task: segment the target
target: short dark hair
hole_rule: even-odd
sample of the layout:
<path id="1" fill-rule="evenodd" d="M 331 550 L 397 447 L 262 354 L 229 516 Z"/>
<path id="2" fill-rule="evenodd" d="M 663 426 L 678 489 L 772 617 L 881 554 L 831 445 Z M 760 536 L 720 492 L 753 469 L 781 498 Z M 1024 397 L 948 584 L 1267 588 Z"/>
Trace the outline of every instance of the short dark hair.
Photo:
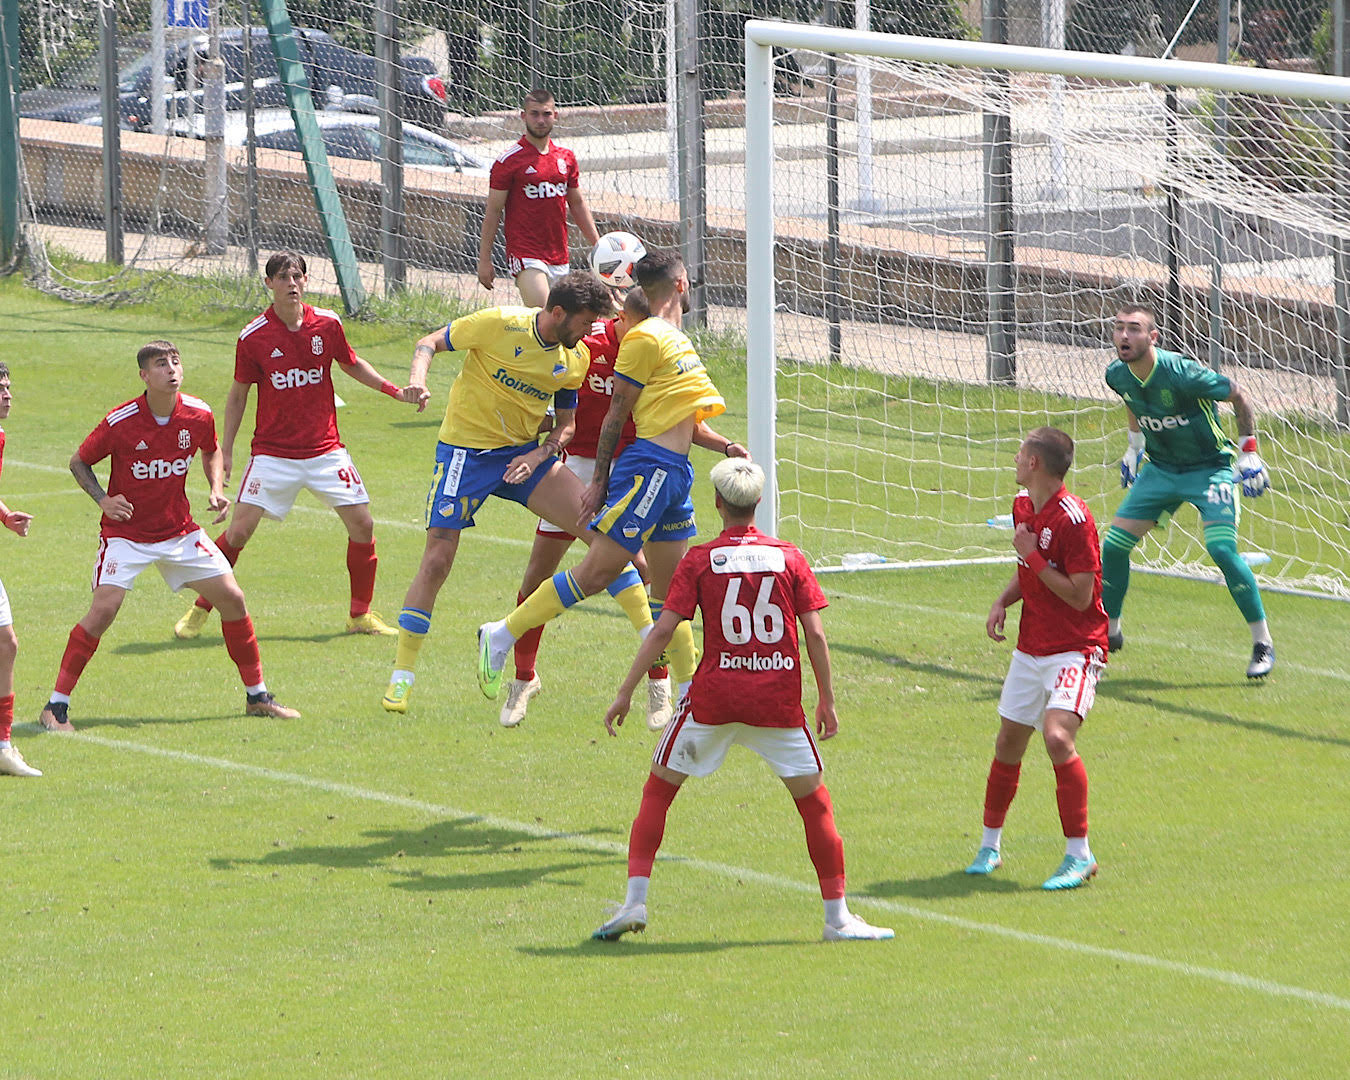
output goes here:
<path id="1" fill-rule="evenodd" d="M 0 361 L 0 379 L 10 379 L 10 371 L 6 362 Z"/>
<path id="2" fill-rule="evenodd" d="M 671 248 L 648 248 L 645 255 L 634 266 L 634 277 L 641 288 L 651 297 L 653 292 L 660 294 L 672 288 L 684 263 L 679 250 Z"/>
<path id="3" fill-rule="evenodd" d="M 555 102 L 554 94 L 546 88 L 541 86 L 534 86 L 525 96 L 522 103 L 522 111 L 529 103 L 545 104 Z"/>
<path id="4" fill-rule="evenodd" d="M 138 369 L 144 370 L 152 360 L 165 356 L 179 356 L 179 350 L 172 342 L 161 339 L 157 339 L 146 344 L 139 349 L 137 355 Z"/>
<path id="5" fill-rule="evenodd" d="M 1117 313 L 1126 315 L 1139 313 L 1146 316 L 1155 328 L 1157 327 L 1157 320 L 1155 312 L 1148 304 L 1131 302 L 1122 304 L 1118 307 Z"/>
<path id="6" fill-rule="evenodd" d="M 644 291 L 639 287 L 632 287 L 626 293 L 623 303 L 623 309 L 626 315 L 635 322 L 641 321 L 651 317 L 651 310 L 649 301 Z"/>
<path id="7" fill-rule="evenodd" d="M 1052 475 L 1062 479 L 1067 473 L 1072 464 L 1074 452 L 1074 440 L 1065 432 L 1052 426 L 1044 426 L 1033 430 L 1025 439 L 1026 446 L 1039 457 L 1044 468 Z"/>
<path id="8" fill-rule="evenodd" d="M 609 288 L 588 270 L 574 270 L 560 278 L 551 286 L 546 303 L 548 311 L 561 306 L 568 315 L 573 315 L 589 310 L 597 315 L 607 315 L 613 310 L 614 302 Z"/>
<path id="9" fill-rule="evenodd" d="M 265 277 L 270 279 L 287 270 L 298 269 L 301 274 L 307 275 L 307 263 L 302 254 L 294 250 L 287 249 L 274 253 L 268 260 L 265 267 Z"/>

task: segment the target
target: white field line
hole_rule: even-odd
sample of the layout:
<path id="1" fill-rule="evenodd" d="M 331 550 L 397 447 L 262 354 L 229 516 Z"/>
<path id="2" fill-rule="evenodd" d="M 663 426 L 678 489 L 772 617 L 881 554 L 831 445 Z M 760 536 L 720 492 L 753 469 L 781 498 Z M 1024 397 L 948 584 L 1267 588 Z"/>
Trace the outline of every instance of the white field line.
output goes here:
<path id="1" fill-rule="evenodd" d="M 962 618 L 972 621 L 985 622 L 986 614 L 976 610 L 954 609 L 941 609 L 884 598 L 841 592 L 830 587 L 832 581 L 826 580 L 822 585 L 828 597 L 865 604 L 876 604 L 925 616 L 939 616 L 949 618 Z M 1219 648 L 1198 643 L 1194 639 L 1174 637 L 1165 638 L 1150 634 L 1136 638 L 1142 642 L 1163 645 L 1180 655 L 1180 651 L 1222 659 L 1241 658 L 1240 650 Z M 1278 662 L 1279 669 L 1336 681 L 1350 683 L 1350 671 L 1318 668 L 1288 660 L 1282 653 Z"/>
<path id="2" fill-rule="evenodd" d="M 1222 969 L 1082 943 L 1076 941 L 963 918 L 881 898 L 867 898 L 861 902 L 894 915 L 945 925 L 966 931 L 1222 984 L 1274 997 L 1290 999 L 1350 1013 L 1350 998 L 1285 984 Z M 559 839 L 606 855 L 626 855 L 628 845 L 498 817 L 312 777 L 229 760 L 77 732 L 72 738 L 116 750 L 144 753 L 275 782 L 296 785 L 364 801 L 375 802 L 439 818 L 469 818 L 491 827 L 523 833 L 538 839 Z M 673 861 L 725 878 L 753 882 L 770 888 L 814 895 L 818 889 L 810 883 L 713 861 L 663 853 L 661 861 Z"/>

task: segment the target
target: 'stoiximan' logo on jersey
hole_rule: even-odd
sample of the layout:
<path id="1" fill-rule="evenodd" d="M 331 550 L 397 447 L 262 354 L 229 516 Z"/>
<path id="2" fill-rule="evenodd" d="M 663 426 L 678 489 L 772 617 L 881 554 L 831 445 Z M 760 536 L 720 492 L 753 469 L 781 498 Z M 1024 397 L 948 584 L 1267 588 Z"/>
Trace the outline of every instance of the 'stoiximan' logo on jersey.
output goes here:
<path id="1" fill-rule="evenodd" d="M 1155 432 L 1189 426 L 1189 418 L 1182 415 L 1170 415 L 1161 418 L 1146 416 L 1138 416 L 1140 427 Z"/>
<path id="2" fill-rule="evenodd" d="M 317 356 L 323 355 L 324 351 L 324 342 L 322 336 L 316 334 L 311 337 L 311 349 L 313 354 Z"/>
<path id="3" fill-rule="evenodd" d="M 187 429 L 180 429 L 178 433 L 178 445 L 180 449 L 186 450 L 191 447 L 191 432 Z"/>
<path id="4" fill-rule="evenodd" d="M 499 368 L 492 377 L 507 388 L 511 389 L 543 401 L 548 401 L 551 396 L 549 392 L 538 388 L 523 380 L 511 375 L 503 368 Z"/>

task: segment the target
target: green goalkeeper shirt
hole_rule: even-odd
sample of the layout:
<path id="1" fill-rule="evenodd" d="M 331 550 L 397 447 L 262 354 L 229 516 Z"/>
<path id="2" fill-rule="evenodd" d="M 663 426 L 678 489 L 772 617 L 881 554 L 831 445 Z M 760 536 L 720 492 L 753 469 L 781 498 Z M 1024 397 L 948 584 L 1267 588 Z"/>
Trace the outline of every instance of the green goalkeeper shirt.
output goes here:
<path id="1" fill-rule="evenodd" d="M 1232 396 L 1230 379 L 1181 354 L 1158 349 L 1153 369 L 1142 383 L 1124 362 L 1116 358 L 1107 368 L 1105 378 L 1108 386 L 1119 395 L 1139 422 L 1149 461 L 1168 471 L 1178 472 L 1232 464 L 1234 447 L 1221 428 L 1216 403 Z"/>

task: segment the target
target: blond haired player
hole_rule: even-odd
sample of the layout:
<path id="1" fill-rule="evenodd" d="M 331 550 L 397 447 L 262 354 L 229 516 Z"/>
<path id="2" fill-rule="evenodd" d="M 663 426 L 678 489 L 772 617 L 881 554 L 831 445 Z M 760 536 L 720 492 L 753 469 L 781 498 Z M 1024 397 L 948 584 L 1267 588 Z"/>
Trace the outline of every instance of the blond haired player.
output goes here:
<path id="1" fill-rule="evenodd" d="M 371 608 L 378 562 L 368 495 L 359 472 L 339 437 L 331 371 L 333 363 L 357 382 L 423 410 L 429 395 L 425 388 L 397 387 L 353 352 L 337 312 L 304 303 L 308 264 L 299 252 L 281 251 L 268 258 L 264 280 L 274 303 L 244 328 L 237 341 L 234 377 L 226 402 L 222 443 L 225 483 L 231 478 L 234 446 L 252 385 L 258 388 L 257 410 L 250 457 L 228 527 L 215 542 L 233 567 L 264 516 L 283 522 L 301 491 L 307 490 L 336 513 L 349 533 L 346 557 L 350 588 L 347 633 L 386 635 L 396 634 Z M 173 628 L 177 638 L 197 638 L 212 608 L 207 598 L 201 596 Z"/>
<path id="2" fill-rule="evenodd" d="M 276 702 L 264 682 L 257 641 L 244 598 L 226 558 L 192 519 L 185 481 L 193 458 L 200 449 L 209 489 L 208 506 L 218 523 L 225 518 L 231 502 L 223 493 L 223 464 L 212 412 L 203 400 L 180 393 L 184 369 L 178 350 L 171 342 L 156 340 L 138 350 L 137 364 L 146 392 L 110 411 L 72 455 L 69 466 L 79 486 L 99 505 L 102 515 L 90 610 L 71 630 L 52 694 L 39 721 L 49 731 L 73 732 L 67 713 L 71 693 L 140 573 L 154 565 L 174 592 L 187 585 L 221 609 L 223 642 L 246 688 L 246 715 L 291 719 L 301 714 Z M 92 466 L 111 457 L 107 491 L 98 481 Z"/>
<path id="3" fill-rule="evenodd" d="M 672 250 L 652 249 L 635 266 L 636 277 L 653 315 L 629 331 L 617 355 L 613 401 L 602 426 L 592 482 L 587 489 L 582 522 L 589 526 L 593 539 L 583 560 L 574 570 L 553 575 L 503 620 L 480 626 L 477 676 L 483 694 L 493 700 L 499 693 L 502 668 L 516 639 L 613 582 L 633 554 L 644 549 L 650 571 L 652 616 L 655 621 L 676 566 L 696 531 L 691 493 L 693 474 L 688 457 L 698 424 L 725 411 L 725 403 L 680 324 L 688 303 L 689 278 L 680 255 Z M 676 627 L 668 654 L 679 698 L 692 678 L 697 658 L 692 632 L 686 624 Z M 630 413 L 635 417 L 637 439 L 610 468 L 621 430 Z"/>
<path id="4" fill-rule="evenodd" d="M 556 456 L 572 435 L 578 389 L 588 369 L 589 356 L 581 341 L 596 319 L 612 310 L 610 291 L 590 272 L 575 271 L 564 276 L 550 291 L 546 308 L 501 307 L 485 309 L 462 318 L 420 339 L 415 348 L 409 383 L 422 387 L 433 356 L 440 351 L 464 352 L 464 361 L 452 387 L 438 439 L 433 477 L 426 504 L 426 540 L 421 563 L 408 589 L 399 619 L 399 639 L 394 667 L 382 704 L 386 711 L 404 712 L 415 680 L 414 667 L 430 626 L 435 601 L 452 568 L 463 530 L 474 527 L 476 513 L 491 496 L 523 505 L 538 516 L 566 528 L 576 521 L 582 507 L 583 486 Z M 631 563 L 615 575 L 610 590 L 641 635 L 650 629 L 647 594 Z M 556 425 L 541 444 L 537 434 L 551 402 L 556 412 Z"/>
<path id="5" fill-rule="evenodd" d="M 670 805 L 688 776 L 708 776 L 719 768 L 732 744 L 742 744 L 761 756 L 786 786 L 802 819 L 809 855 L 817 874 L 824 907 L 824 940 L 889 940 L 894 931 L 870 925 L 849 911 L 845 895 L 844 856 L 816 740 L 802 710 L 801 655 L 796 627 L 800 624 L 817 687 L 816 734 L 824 740 L 838 732 L 829 653 L 820 612 L 828 604 L 801 552 L 791 544 L 760 533 L 752 523 L 764 484 L 763 470 L 750 461 L 727 459 L 710 470 L 723 531 L 710 542 L 691 548 L 677 567 L 661 617 L 641 649 L 604 719 L 611 736 L 627 714 L 632 693 L 647 665 L 669 641 L 675 628 L 702 611 L 704 654 L 690 688 L 658 744 L 630 834 L 626 901 L 592 936 L 607 941 L 646 927 L 648 884 Z"/>

